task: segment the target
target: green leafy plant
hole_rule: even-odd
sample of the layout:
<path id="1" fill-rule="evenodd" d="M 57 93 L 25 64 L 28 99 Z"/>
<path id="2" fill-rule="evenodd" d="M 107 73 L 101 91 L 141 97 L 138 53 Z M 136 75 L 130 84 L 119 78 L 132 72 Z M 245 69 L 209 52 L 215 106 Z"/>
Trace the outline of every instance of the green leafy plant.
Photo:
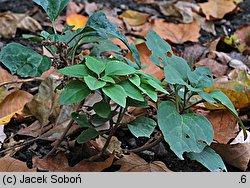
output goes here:
<path id="1" fill-rule="evenodd" d="M 101 96 L 101 101 L 96 101 L 94 105 L 87 108 L 94 113 L 84 113 L 80 111 L 71 114 L 72 120 L 78 123 L 82 127 L 82 132 L 77 138 L 78 143 L 84 143 L 101 135 L 108 134 L 105 145 L 98 156 L 103 155 L 106 150 L 111 139 L 117 129 L 125 124 L 121 123 L 129 106 L 148 108 L 148 101 L 155 102 L 157 119 L 141 116 L 126 125 L 135 137 L 151 137 L 155 129 L 159 131 L 160 135 L 154 142 L 131 151 L 141 151 L 164 140 L 168 143 L 172 151 L 182 160 L 186 157 L 199 162 L 212 171 L 221 170 L 226 170 L 224 163 L 218 154 L 210 148 L 214 135 L 211 123 L 203 116 L 192 111 L 191 107 L 197 104 L 190 101 L 193 96 L 198 95 L 203 99 L 197 103 L 207 102 L 213 105 L 221 104 L 227 107 L 239 121 L 243 129 L 245 129 L 233 105 L 226 95 L 218 89 L 210 93 L 204 92 L 204 89 L 213 86 L 213 77 L 209 67 L 200 67 L 192 71 L 184 59 L 175 55 L 169 45 L 151 29 L 146 38 L 146 45 L 152 51 L 151 59 L 153 63 L 163 69 L 165 74 L 165 79 L 161 81 L 151 75 L 142 72 L 139 55 L 134 45 L 129 44 L 125 36 L 117 29 L 117 25 L 110 22 L 102 12 L 97 12 L 91 15 L 85 27 L 71 32 L 73 26 L 67 27 L 59 35 L 56 31 L 55 20 L 70 0 L 55 1 L 51 0 L 33 1 L 42 6 L 53 23 L 54 33 L 43 31 L 39 37 L 43 44 L 53 56 L 52 60 L 26 47 L 16 43 L 9 44 L 2 49 L 0 57 L 2 64 L 14 74 L 24 77 L 39 76 L 53 65 L 69 79 L 60 96 L 60 105 L 67 105 L 77 103 L 81 106 L 89 95 L 95 93 Z M 131 61 L 123 56 L 120 48 L 110 41 L 109 38 L 118 38 L 126 45 L 133 55 L 135 62 Z M 76 64 L 76 56 L 83 45 L 90 43 L 94 45 L 89 56 L 81 57 Z M 110 128 L 103 131 L 97 131 L 97 127 L 103 125 L 107 121 Z"/>

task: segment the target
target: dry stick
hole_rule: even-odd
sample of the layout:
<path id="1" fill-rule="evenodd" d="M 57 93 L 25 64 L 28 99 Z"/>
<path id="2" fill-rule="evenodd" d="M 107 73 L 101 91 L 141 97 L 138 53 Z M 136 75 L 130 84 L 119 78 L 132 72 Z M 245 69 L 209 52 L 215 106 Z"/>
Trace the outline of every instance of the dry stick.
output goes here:
<path id="1" fill-rule="evenodd" d="M 21 80 L 17 80 L 8 82 L 2 82 L 0 85 L 0 87 L 11 84 L 21 83 L 32 82 L 30 81 L 40 80 L 44 80 L 42 78 L 36 77 L 34 78 L 30 78 Z"/>
<path id="2" fill-rule="evenodd" d="M 138 153 L 148 149 L 155 146 L 161 142 L 161 140 L 162 142 L 164 138 L 162 134 L 158 139 L 153 142 L 149 144 L 146 144 L 138 148 L 129 150 L 125 150 L 128 152 L 131 152 Z"/>
<path id="3" fill-rule="evenodd" d="M 42 137 L 38 137 L 33 139 L 32 139 L 23 143 L 19 143 L 4 150 L 0 151 L 0 155 L 1 154 L 14 149 L 18 147 L 23 147 L 28 144 L 30 144 L 40 139 Z"/>

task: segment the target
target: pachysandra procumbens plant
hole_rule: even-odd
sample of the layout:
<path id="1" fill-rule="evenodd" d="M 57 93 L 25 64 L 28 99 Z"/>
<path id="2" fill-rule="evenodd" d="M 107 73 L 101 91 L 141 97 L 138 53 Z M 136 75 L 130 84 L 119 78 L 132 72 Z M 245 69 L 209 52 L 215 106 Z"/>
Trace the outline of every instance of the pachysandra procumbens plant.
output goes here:
<path id="1" fill-rule="evenodd" d="M 214 135 L 212 125 L 204 116 L 195 114 L 190 108 L 194 105 L 190 100 L 192 96 L 198 95 L 205 101 L 214 105 L 220 103 L 229 109 L 244 127 L 237 115 L 235 108 L 225 94 L 218 90 L 208 93 L 204 92 L 204 88 L 213 86 L 213 78 L 210 69 L 206 67 L 197 68 L 193 72 L 184 59 L 175 55 L 168 44 L 151 29 L 146 38 L 146 45 L 152 51 L 151 59 L 154 64 L 164 69 L 165 78 L 163 83 L 152 75 L 143 73 L 138 52 L 134 45 L 129 44 L 125 36 L 117 29 L 118 25 L 110 22 L 102 12 L 97 12 L 91 15 L 85 27 L 71 32 L 72 26 L 67 26 L 59 35 L 56 30 L 55 20 L 70 0 L 33 0 L 44 9 L 52 22 L 54 33 L 42 31 L 41 36 L 37 37 L 53 56 L 53 61 L 48 57 L 40 54 L 29 48 L 16 43 L 10 43 L 2 49 L 0 57 L 1 62 L 12 74 L 16 74 L 22 77 L 28 77 L 39 76 L 53 65 L 57 68 L 59 72 L 69 77 L 69 81 L 64 88 L 60 96 L 60 105 L 68 105 L 76 103 L 84 104 L 84 100 L 91 94 L 98 94 L 102 98 L 87 109 L 93 113 L 75 112 L 71 114 L 73 120 L 79 124 L 83 130 L 77 139 L 78 143 L 84 143 L 105 133 L 109 134 L 106 147 L 114 133 L 122 125 L 122 119 L 129 106 L 142 107 L 147 108 L 149 99 L 157 105 L 157 122 L 150 117 L 139 117 L 127 125 L 132 134 L 137 137 L 150 137 L 156 128 L 160 130 L 163 139 L 169 144 L 171 149 L 180 159 L 184 159 L 184 154 L 188 157 L 201 163 L 211 171 L 219 170 L 227 170 L 219 154 L 209 147 L 213 140 Z M 117 37 L 125 44 L 132 53 L 135 63 L 121 55 L 121 49 L 108 39 Z M 89 55 L 80 57 L 77 64 L 75 60 L 82 46 L 89 43 L 93 46 Z M 109 122 L 109 129 L 104 131 L 97 131 L 97 127 Z M 112 52 L 112 57 L 103 55 L 107 52 Z M 169 97 L 159 97 L 159 93 Z M 103 153 L 106 149 L 104 145 Z"/>

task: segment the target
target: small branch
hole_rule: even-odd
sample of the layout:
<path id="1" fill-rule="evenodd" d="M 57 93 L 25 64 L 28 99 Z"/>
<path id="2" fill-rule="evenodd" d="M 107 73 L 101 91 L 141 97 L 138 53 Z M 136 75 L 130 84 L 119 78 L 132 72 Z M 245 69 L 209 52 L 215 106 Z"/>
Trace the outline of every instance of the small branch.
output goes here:
<path id="1" fill-rule="evenodd" d="M 30 82 L 37 80 L 42 80 L 44 79 L 37 77 L 33 77 L 35 78 L 31 78 L 20 80 L 18 80 L 6 82 L 2 82 L 0 85 L 0 87 L 11 84 L 23 83 Z"/>
<path id="2" fill-rule="evenodd" d="M 181 108 L 180 114 L 182 114 L 185 110 L 186 102 L 188 101 L 186 100 L 187 94 L 187 89 L 185 85 L 184 88 L 184 97 L 183 101 L 184 99 L 182 110 Z"/>
<path id="3" fill-rule="evenodd" d="M 200 103 L 205 102 L 204 100 L 199 100 L 201 101 L 198 101 L 185 108 L 184 107 L 184 111 Z"/>
<path id="4" fill-rule="evenodd" d="M 144 145 L 140 147 L 135 149 L 127 150 L 127 152 L 131 152 L 138 153 L 153 147 L 160 143 L 160 142 L 164 140 L 164 138 L 162 134 L 161 136 L 157 138 L 154 142 L 148 144 L 147 142 L 145 145 Z"/>

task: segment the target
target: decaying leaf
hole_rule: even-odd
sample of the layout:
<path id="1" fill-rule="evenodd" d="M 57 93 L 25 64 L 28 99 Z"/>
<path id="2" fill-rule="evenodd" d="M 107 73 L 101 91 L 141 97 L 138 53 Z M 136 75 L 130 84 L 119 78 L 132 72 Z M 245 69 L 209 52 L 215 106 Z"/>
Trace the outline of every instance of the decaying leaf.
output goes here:
<path id="1" fill-rule="evenodd" d="M 196 63 L 195 64 L 196 67 L 201 67 L 205 66 L 210 67 L 210 68 L 212 72 L 215 77 L 220 77 L 224 75 L 226 75 L 228 68 L 228 66 L 220 63 L 215 60 L 209 58 L 205 58 Z"/>
<path id="2" fill-rule="evenodd" d="M 4 69 L 0 67 L 0 84 L 2 84 L 6 82 L 13 82 L 18 80 L 18 77 L 14 75 L 12 75 L 7 71 Z M 10 87 L 18 88 L 22 85 L 19 83 L 20 84 L 16 83 L 12 83 L 14 84 L 9 84 L 7 85 L 8 89 Z"/>
<path id="3" fill-rule="evenodd" d="M 213 149 L 222 157 L 223 161 L 231 165 L 244 171 L 248 168 L 248 164 L 250 159 L 250 145 L 249 143 L 225 144 L 221 144 L 213 143 L 212 146 Z"/>
<path id="4" fill-rule="evenodd" d="M 71 30 L 76 30 L 80 28 L 84 28 L 88 20 L 88 18 L 82 15 L 78 14 L 69 14 L 68 16 L 67 14 L 66 21 L 67 25 L 70 26 L 76 26 Z"/>
<path id="5" fill-rule="evenodd" d="M 112 136 L 111 140 L 106 150 L 109 154 L 113 153 L 114 151 L 120 153 L 122 152 L 121 143 L 117 138 L 118 137 Z M 99 150 L 101 151 L 105 144 L 107 139 L 101 136 L 100 136 L 95 140 L 96 144 L 96 145 L 98 149 Z"/>
<path id="6" fill-rule="evenodd" d="M 121 165 L 121 167 L 119 170 L 119 172 L 171 172 L 171 170 L 169 170 L 163 162 L 159 161 L 154 161 L 150 163 L 147 162 L 143 159 L 137 155 L 133 153 L 128 154 L 130 155 L 125 155 L 120 159 L 118 161 L 114 162 L 114 165 Z"/>
<path id="7" fill-rule="evenodd" d="M 0 124 L 7 124 L 13 116 L 13 115 L 22 113 L 22 110 L 26 103 L 27 103 L 32 100 L 33 97 L 34 96 L 29 93 L 21 90 L 18 90 L 11 93 L 7 96 L 4 99 L 0 104 Z"/>
<path id="8" fill-rule="evenodd" d="M 143 13 L 136 11 L 130 10 L 126 10 L 121 16 L 124 21 L 125 22 L 131 26 L 136 26 L 144 24 L 150 16 L 151 15 Z"/>
<path id="9" fill-rule="evenodd" d="M 246 71 L 240 71 L 238 75 L 236 76 L 235 74 L 234 80 L 230 80 L 226 82 L 215 82 L 214 86 L 210 88 L 206 88 L 205 90 L 206 92 L 210 92 L 216 89 L 219 89 L 227 95 L 232 102 L 235 108 L 241 109 L 246 108 L 248 108 L 250 105 L 250 79 Z M 225 109 L 223 106 L 219 105 L 219 107 L 213 106 L 206 103 L 205 102 L 205 106 L 209 109 Z"/>
<path id="10" fill-rule="evenodd" d="M 19 14 L 8 11 L 9 12 L 0 13 L 0 26 L 1 24 L 0 33 L 0 39 L 1 37 L 6 38 L 10 38 L 15 36 L 17 28 L 34 32 L 42 29 L 41 25 L 36 20 L 29 16 L 25 14 Z"/>
<path id="11" fill-rule="evenodd" d="M 137 44 L 136 47 L 140 55 L 140 59 L 143 66 L 148 66 L 147 68 L 141 69 L 142 72 L 153 75 L 154 76 L 160 80 L 161 80 L 165 77 L 164 74 L 163 70 L 158 67 L 152 62 L 150 58 L 151 52 L 147 47 L 148 46 L 144 43 L 140 43 L 142 44 Z M 133 60 L 131 52 L 127 54 L 129 55 L 125 56 L 131 60 Z"/>
<path id="12" fill-rule="evenodd" d="M 34 168 L 30 169 L 27 167 L 26 163 L 19 160 L 15 159 L 11 157 L 4 157 L 0 158 L 0 172 L 36 172 L 36 170 Z"/>
<path id="13" fill-rule="evenodd" d="M 233 0 L 209 0 L 208 2 L 202 3 L 197 3 L 199 4 L 201 8 L 203 13 L 206 15 L 206 19 L 208 20 L 219 19 L 223 18 L 225 15 L 226 14 L 231 12 L 236 9 L 236 5 Z"/>
<path id="14" fill-rule="evenodd" d="M 77 3 L 73 1 L 70 1 L 66 8 L 66 15 L 72 14 L 76 14 L 82 11 L 84 7 L 84 5 L 80 3 Z"/>
<path id="15" fill-rule="evenodd" d="M 47 124 L 48 124 L 49 120 L 48 120 L 50 115 L 52 115 L 56 118 L 59 113 L 60 108 L 59 99 L 60 94 L 59 90 L 56 94 L 55 90 L 56 88 L 60 83 L 60 78 L 56 75 L 51 74 L 51 75 L 44 80 L 42 82 L 39 87 L 39 91 L 38 92 L 30 102 L 25 106 L 25 110 L 29 111 L 32 114 L 38 119 L 43 126 Z"/>
<path id="16" fill-rule="evenodd" d="M 112 155 L 104 161 L 98 162 L 94 162 L 82 161 L 76 164 L 75 166 L 71 167 L 69 166 L 67 157 L 66 156 L 63 152 L 59 152 L 56 156 L 50 156 L 44 159 L 40 159 L 39 157 L 34 157 L 33 160 L 34 167 L 38 168 L 40 170 L 52 172 L 100 172 L 109 167 L 112 165 L 114 159 L 114 155 Z"/>
<path id="17" fill-rule="evenodd" d="M 211 111 L 203 114 L 211 123 L 213 127 L 214 133 L 214 140 L 218 142 L 218 143 L 225 144 L 229 143 L 230 140 L 234 139 L 237 135 L 239 131 L 239 127 L 237 123 L 237 119 L 232 115 L 232 113 L 227 110 L 220 110 L 218 111 Z"/>

